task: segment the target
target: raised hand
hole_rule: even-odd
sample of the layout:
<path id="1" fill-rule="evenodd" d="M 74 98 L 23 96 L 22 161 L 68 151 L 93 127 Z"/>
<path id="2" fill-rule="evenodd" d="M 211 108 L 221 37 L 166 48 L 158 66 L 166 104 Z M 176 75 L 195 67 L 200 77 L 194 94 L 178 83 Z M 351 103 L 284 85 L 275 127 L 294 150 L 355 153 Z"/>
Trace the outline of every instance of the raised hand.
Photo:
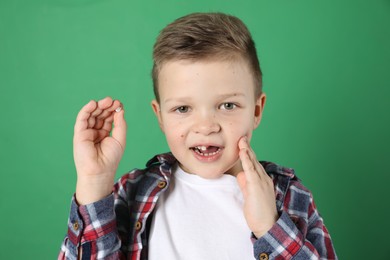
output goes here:
<path id="1" fill-rule="evenodd" d="M 276 207 L 274 186 L 271 178 L 267 174 L 262 166 L 258 161 L 255 154 L 249 145 L 247 137 L 242 137 L 239 141 L 238 145 L 240 150 L 239 155 L 242 164 L 243 170 L 242 172 L 238 173 L 237 178 L 238 183 L 243 193 L 244 199 L 244 214 L 248 225 L 254 235 L 258 238 L 264 235 L 274 224 L 277 221 L 278 215 Z"/>
<path id="2" fill-rule="evenodd" d="M 124 111 L 121 104 L 118 100 L 112 100 L 109 96 L 97 102 L 92 100 L 80 110 L 75 123 L 73 144 L 74 148 L 74 157 L 77 173 L 76 200 L 80 204 L 88 204 L 99 200 L 105 197 L 111 193 L 113 187 L 115 174 L 118 166 L 123 154 L 126 143 L 126 132 L 127 128 L 124 116 Z"/>

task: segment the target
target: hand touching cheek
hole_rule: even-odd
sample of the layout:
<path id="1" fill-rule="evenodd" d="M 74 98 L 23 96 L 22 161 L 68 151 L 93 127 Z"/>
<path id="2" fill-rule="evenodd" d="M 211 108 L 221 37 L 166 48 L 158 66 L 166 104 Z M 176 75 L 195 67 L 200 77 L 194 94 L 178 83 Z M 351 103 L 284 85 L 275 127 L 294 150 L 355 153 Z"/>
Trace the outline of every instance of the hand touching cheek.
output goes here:
<path id="1" fill-rule="evenodd" d="M 237 174 L 237 180 L 244 197 L 244 215 L 248 225 L 254 235 L 258 238 L 264 235 L 274 224 L 277 220 L 278 216 L 276 205 L 274 186 L 271 178 L 267 174 L 262 166 L 258 161 L 254 152 L 251 148 L 246 137 L 242 137 L 239 141 L 238 145 L 239 147 L 239 155 L 242 165 L 243 171 Z"/>

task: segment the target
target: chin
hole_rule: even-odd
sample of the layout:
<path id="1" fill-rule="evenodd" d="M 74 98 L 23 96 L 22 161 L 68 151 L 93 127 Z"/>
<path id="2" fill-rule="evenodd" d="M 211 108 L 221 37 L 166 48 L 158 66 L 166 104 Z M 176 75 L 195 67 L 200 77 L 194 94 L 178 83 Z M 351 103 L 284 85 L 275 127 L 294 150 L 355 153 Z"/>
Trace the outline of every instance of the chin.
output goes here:
<path id="1" fill-rule="evenodd" d="M 199 176 L 205 179 L 217 179 L 221 177 L 226 174 L 229 174 L 234 176 L 238 173 L 234 171 L 234 163 L 233 167 L 215 167 L 208 165 L 203 166 L 205 167 L 198 167 L 190 169 L 189 169 L 185 167 L 181 166 L 186 172 Z"/>

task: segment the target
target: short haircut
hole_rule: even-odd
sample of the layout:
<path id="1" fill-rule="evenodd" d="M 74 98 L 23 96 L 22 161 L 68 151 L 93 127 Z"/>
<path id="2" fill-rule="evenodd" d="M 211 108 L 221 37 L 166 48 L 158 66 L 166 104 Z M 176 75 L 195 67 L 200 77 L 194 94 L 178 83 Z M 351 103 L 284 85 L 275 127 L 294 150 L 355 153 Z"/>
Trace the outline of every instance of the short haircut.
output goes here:
<path id="1" fill-rule="evenodd" d="M 262 73 L 260 67 L 254 42 L 248 29 L 244 23 L 238 18 L 231 15 L 220 13 L 194 13 L 181 17 L 169 24 L 162 30 L 157 38 L 153 51 L 153 63 L 152 75 L 155 98 L 159 103 L 158 78 L 159 74 L 164 64 L 170 61 L 183 60 L 191 60 L 195 61 L 211 59 L 228 60 L 233 60 L 239 58 L 243 58 L 248 64 L 254 79 L 255 91 L 255 96 L 258 97 L 262 91 Z"/>

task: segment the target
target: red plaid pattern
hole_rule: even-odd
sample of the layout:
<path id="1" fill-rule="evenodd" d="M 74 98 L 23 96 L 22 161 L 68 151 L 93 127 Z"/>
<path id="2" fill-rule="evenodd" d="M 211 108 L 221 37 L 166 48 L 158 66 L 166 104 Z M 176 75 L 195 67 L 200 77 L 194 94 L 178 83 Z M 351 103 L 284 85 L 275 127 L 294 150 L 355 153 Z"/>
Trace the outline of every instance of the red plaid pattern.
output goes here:
<path id="1" fill-rule="evenodd" d="M 124 175 L 116 184 L 112 195 L 91 205 L 78 206 L 73 196 L 68 224 L 68 233 L 62 244 L 58 259 L 76 259 L 81 246 L 83 253 L 82 259 L 121 259 L 144 260 L 148 259 L 148 242 L 152 213 L 159 197 L 169 187 L 172 166 L 177 162 L 171 153 L 156 156 L 149 161 L 146 168 L 142 170 L 136 169 Z M 265 170 L 272 178 L 274 182 L 276 198 L 276 203 L 280 216 L 274 226 L 262 237 L 257 239 L 253 237 L 254 255 L 256 259 L 262 259 L 266 256 L 270 259 L 337 259 L 333 245 L 328 231 L 324 225 L 322 219 L 317 210 L 310 191 L 306 189 L 295 175 L 293 169 L 282 167 L 270 162 L 261 162 Z"/>

